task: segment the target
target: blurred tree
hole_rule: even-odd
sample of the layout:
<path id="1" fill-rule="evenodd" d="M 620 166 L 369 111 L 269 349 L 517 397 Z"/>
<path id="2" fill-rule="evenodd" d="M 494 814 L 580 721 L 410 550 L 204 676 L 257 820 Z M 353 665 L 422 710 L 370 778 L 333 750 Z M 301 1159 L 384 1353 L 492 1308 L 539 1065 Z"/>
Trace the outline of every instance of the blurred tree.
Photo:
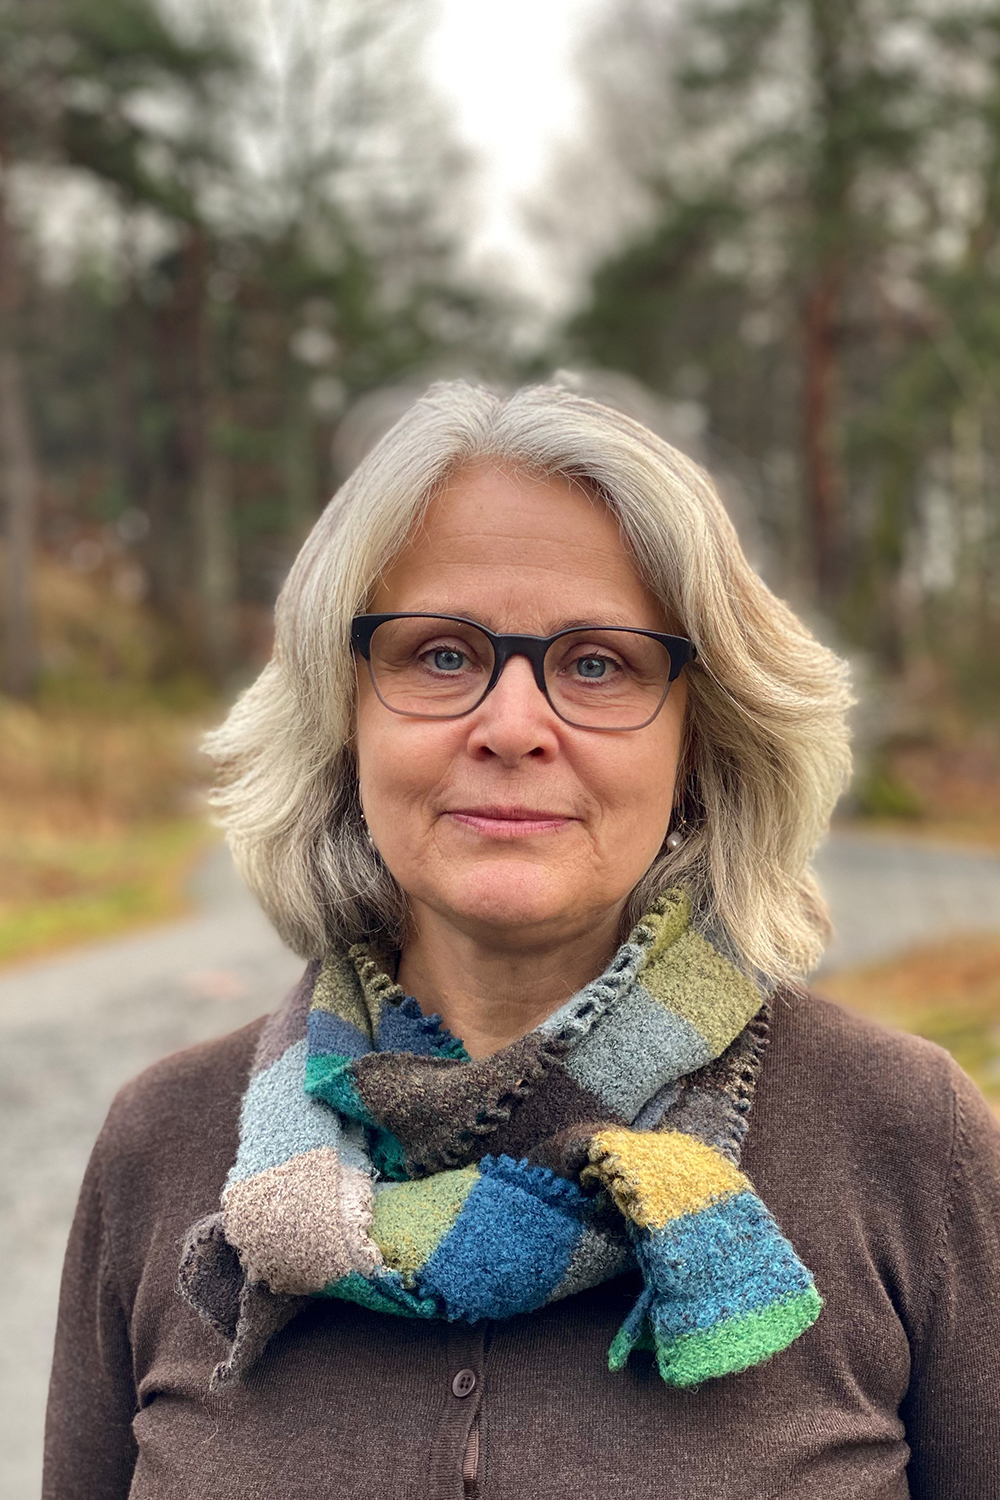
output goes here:
<path id="1" fill-rule="evenodd" d="M 11 160 L 8 128 L 4 118 L 6 99 L 0 92 L 0 231 L 0 480 L 5 517 L 4 538 L 4 623 L 0 685 L 11 696 L 26 696 L 32 689 L 36 671 L 36 649 L 33 610 L 33 564 L 37 518 L 38 477 L 31 428 L 27 410 L 16 330 L 21 298 L 21 281 L 18 248 L 5 192 Z"/>
<path id="2" fill-rule="evenodd" d="M 79 562 L 125 577 L 115 558 L 123 548 L 143 564 L 153 604 L 174 622 L 190 656 L 222 683 L 252 644 L 257 607 L 269 605 L 289 559 L 329 492 L 331 435 L 352 396 L 453 353 L 499 355 L 504 342 L 495 306 L 465 284 L 457 269 L 464 163 L 419 73 L 419 51 L 429 12 L 423 0 L 113 0 L 42 0 L 62 17 L 55 110 L 45 161 L 70 165 L 73 181 L 99 184 L 85 230 L 103 227 L 104 238 L 70 255 L 57 275 L 42 261 L 25 265 L 26 304 L 20 334 L 45 480 L 45 538 L 70 550 L 82 534 Z M 26 216 L 26 243 L 39 242 L 65 209 L 34 166 L 21 174 L 37 191 L 36 207 Z M 40 132 L 33 128 L 22 160 L 40 160 Z"/>
<path id="3" fill-rule="evenodd" d="M 217 48 L 187 46 L 170 33 L 151 0 L 40 0 L 29 8 L 7 1 L 0 13 L 0 154 L 6 187 L 17 164 L 61 161 L 85 170 L 119 191 L 128 205 L 147 204 L 189 222 L 197 217 L 189 180 L 193 151 L 190 137 L 143 117 L 141 105 L 155 98 L 189 113 L 209 78 L 230 60 Z M 35 669 L 30 599 L 38 479 L 18 348 L 17 316 L 20 300 L 19 250 L 6 202 L 0 204 L 0 440 L 4 446 L 8 523 L 5 664 L 7 690 L 23 693 L 30 689 Z"/>
<path id="4" fill-rule="evenodd" d="M 17 322 L 23 293 L 19 249 L 9 201 L 11 171 L 31 131 L 27 120 L 37 114 L 44 118 L 51 101 L 47 84 L 44 51 L 14 0 L 6 0 L 0 9 L 0 280 L 0 478 L 5 525 L 4 625 L 1 685 L 10 695 L 25 696 L 33 686 L 36 668 L 36 647 L 33 614 L 33 561 L 37 515 L 38 478 L 18 344 Z M 31 91 L 30 108 L 25 88 L 26 81 Z M 38 15 L 47 15 L 43 4 Z"/>
<path id="5" fill-rule="evenodd" d="M 708 403 L 720 435 L 762 463 L 761 490 L 776 488 L 784 456 L 796 453 L 815 591 L 829 609 L 843 606 L 857 545 L 848 514 L 844 419 L 858 400 L 854 364 L 877 328 L 871 313 L 887 253 L 894 247 L 894 186 L 910 172 L 927 136 L 927 113 L 918 106 L 919 71 L 898 46 L 895 30 L 907 10 L 893 0 L 730 0 L 682 7 L 671 16 L 641 0 L 630 0 L 611 23 L 617 46 L 641 68 L 658 73 L 625 109 L 660 117 L 636 153 L 639 130 L 618 131 L 646 193 L 648 230 L 597 269 L 589 299 L 572 324 L 571 335 L 589 356 L 618 363 L 667 390 L 693 380 Z M 612 72 L 603 61 L 604 110 L 618 106 L 627 66 Z"/>
<path id="6" fill-rule="evenodd" d="M 1000 699 L 1000 291 L 1000 5 L 990 0 L 983 4 L 955 4 L 936 16 L 934 32 L 948 66 L 942 86 L 941 167 L 933 176 L 935 219 L 949 226 L 955 241 L 951 256 L 929 255 L 923 268 L 925 352 L 914 359 L 919 375 L 931 383 L 924 415 L 914 425 L 924 440 L 917 447 L 925 477 L 950 447 L 952 518 L 958 537 L 956 580 L 947 620 L 938 608 L 929 622 L 944 633 L 970 694 L 993 708 Z M 954 194 L 964 189 L 964 211 L 955 212 Z M 933 426 L 927 423 L 926 411 L 940 414 Z"/>
<path id="7" fill-rule="evenodd" d="M 1000 250 L 1000 7 L 990 0 L 983 4 L 934 7 L 920 14 L 926 109 L 920 151 L 908 181 L 910 196 L 905 217 L 895 222 L 889 269 L 881 277 L 879 318 L 888 355 L 881 360 L 882 381 L 867 388 L 854 416 L 855 491 L 867 483 L 868 534 L 855 559 L 847 618 L 855 637 L 874 643 L 884 661 L 898 669 L 911 657 L 926 653 L 946 664 L 967 701 L 995 716 L 1000 686 Z"/>

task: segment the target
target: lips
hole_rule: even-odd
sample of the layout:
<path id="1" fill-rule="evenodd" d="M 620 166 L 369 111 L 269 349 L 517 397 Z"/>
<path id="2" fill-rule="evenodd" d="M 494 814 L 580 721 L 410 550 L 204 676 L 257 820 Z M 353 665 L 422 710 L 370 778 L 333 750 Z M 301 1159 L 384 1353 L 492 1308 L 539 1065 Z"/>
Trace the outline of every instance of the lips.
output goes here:
<path id="1" fill-rule="evenodd" d="M 521 805 L 492 805 L 487 805 L 449 809 L 446 815 L 462 825 L 489 836 L 504 838 L 515 838 L 535 834 L 555 832 L 576 819 L 571 815 L 552 810 L 531 808 Z"/>

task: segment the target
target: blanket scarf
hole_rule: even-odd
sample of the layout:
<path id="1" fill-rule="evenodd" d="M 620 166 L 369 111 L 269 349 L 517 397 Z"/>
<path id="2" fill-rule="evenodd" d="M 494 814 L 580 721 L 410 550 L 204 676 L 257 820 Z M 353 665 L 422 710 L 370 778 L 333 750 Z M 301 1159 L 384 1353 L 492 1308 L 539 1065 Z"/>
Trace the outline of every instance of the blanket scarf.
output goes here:
<path id="1" fill-rule="evenodd" d="M 693 925 L 688 897 L 678 888 L 661 897 L 601 973 L 531 1033 L 478 1060 L 392 980 L 392 955 L 360 943 L 311 965 L 304 980 L 264 1027 L 242 1106 L 239 1150 L 216 1211 L 191 1229 L 181 1262 L 180 1290 L 231 1344 L 212 1384 L 224 1384 L 247 1369 L 276 1330 L 310 1298 L 346 1298 L 382 1314 L 472 1321 L 521 1315 L 637 1267 L 644 1288 L 609 1350 L 610 1368 L 619 1370 L 636 1347 L 653 1350 L 663 1380 L 682 1388 L 751 1367 L 785 1348 L 816 1320 L 822 1304 L 812 1278 L 737 1164 L 765 1035 L 768 1001 L 718 940 Z"/>

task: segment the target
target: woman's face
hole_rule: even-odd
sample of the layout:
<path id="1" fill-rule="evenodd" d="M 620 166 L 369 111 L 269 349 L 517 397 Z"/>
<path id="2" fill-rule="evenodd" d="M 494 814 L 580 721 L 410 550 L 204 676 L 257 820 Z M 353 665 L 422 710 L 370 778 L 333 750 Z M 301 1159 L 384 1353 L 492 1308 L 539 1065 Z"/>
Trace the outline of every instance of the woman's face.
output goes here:
<path id="1" fill-rule="evenodd" d="M 527 658 L 511 657 L 494 689 L 472 713 L 450 721 L 409 718 L 392 713 L 377 699 L 364 662 L 359 659 L 358 760 L 362 804 L 374 843 L 407 896 L 417 930 L 428 911 L 471 936 L 526 949 L 571 935 L 620 911 L 630 891 L 658 853 L 669 825 L 686 699 L 683 677 L 674 683 L 658 716 L 644 729 L 606 734 L 568 725 L 557 716 L 537 686 Z M 610 511 L 583 491 L 560 479 L 515 478 L 481 465 L 460 471 L 431 504 L 425 524 L 382 579 L 371 612 L 426 612 L 464 616 L 499 632 L 546 635 L 580 622 L 668 630 L 659 602 L 636 575 Z"/>

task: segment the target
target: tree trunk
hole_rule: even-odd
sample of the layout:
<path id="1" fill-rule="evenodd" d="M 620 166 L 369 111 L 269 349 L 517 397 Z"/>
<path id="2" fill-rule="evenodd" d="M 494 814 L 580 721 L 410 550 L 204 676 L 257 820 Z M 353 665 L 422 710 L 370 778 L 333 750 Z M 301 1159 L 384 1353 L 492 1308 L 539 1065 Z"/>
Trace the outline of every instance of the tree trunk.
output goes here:
<path id="1" fill-rule="evenodd" d="M 20 363 L 14 349 L 0 347 L 0 445 L 6 513 L 5 540 L 3 690 L 15 698 L 29 696 L 34 686 L 37 669 L 33 580 L 38 485 L 31 437 L 22 389 Z"/>
<path id="2" fill-rule="evenodd" d="M 0 481 L 5 518 L 4 624 L 1 686 L 9 695 L 23 697 L 32 693 L 37 671 L 37 650 L 33 598 L 35 536 L 37 527 L 38 475 L 16 339 L 16 317 L 21 293 L 16 241 L 7 211 L 5 183 L 0 183 Z M 6 177 L 8 168 L 0 146 L 0 168 Z"/>
<path id="3" fill-rule="evenodd" d="M 834 604 L 839 594 L 842 575 L 842 482 L 836 446 L 835 422 L 837 371 L 836 344 L 836 316 L 839 299 L 839 277 L 831 267 L 822 269 L 806 299 L 804 311 L 803 430 L 804 464 L 816 585 L 819 598 L 825 604 Z"/>
<path id="4" fill-rule="evenodd" d="M 113 422 L 113 440 L 118 482 L 126 507 L 144 508 L 146 502 L 147 474 L 141 434 L 140 365 L 139 349 L 141 308 L 138 289 L 132 226 L 128 223 L 120 270 L 123 291 L 115 312 L 112 368 L 114 401 Z"/>
<path id="5" fill-rule="evenodd" d="M 297 390 L 293 387 L 290 394 L 288 415 L 286 419 L 284 437 L 284 473 L 287 503 L 286 511 L 288 535 L 296 550 L 304 541 L 318 515 L 316 460 L 311 417 L 305 392 Z"/>
<path id="6" fill-rule="evenodd" d="M 812 219 L 810 256 L 811 268 L 803 310 L 803 453 L 817 592 L 820 602 L 830 608 L 840 602 L 845 573 L 844 524 L 845 488 L 837 441 L 839 322 L 853 230 L 852 188 L 858 169 L 858 144 L 853 123 L 856 112 L 851 57 L 852 35 L 861 31 L 857 0 L 809 0 L 808 9 L 817 144 L 808 192 Z"/>
<path id="7" fill-rule="evenodd" d="M 219 686 L 225 686 L 235 660 L 235 604 L 237 589 L 237 575 L 228 466 L 210 427 L 205 436 L 205 451 L 200 466 L 195 497 L 194 518 L 199 561 L 199 584 L 204 652 L 210 675 Z"/>
<path id="8" fill-rule="evenodd" d="M 988 657 L 995 648 L 989 634 L 990 599 L 988 555 L 989 541 L 989 520 L 987 512 L 987 473 L 982 402 L 973 399 L 957 407 L 952 417 L 952 471 L 954 491 L 958 506 L 957 627 L 957 646 L 961 655 L 972 659 Z"/>
<path id="9" fill-rule="evenodd" d="M 174 393 L 177 457 L 184 474 L 193 558 L 189 578 L 194 587 L 199 654 L 215 685 L 225 687 L 235 661 L 237 570 L 228 465 L 219 440 L 225 413 L 215 378 L 208 287 L 212 250 L 206 230 L 196 224 L 189 226 L 181 252 L 175 299 L 175 380 Z"/>

